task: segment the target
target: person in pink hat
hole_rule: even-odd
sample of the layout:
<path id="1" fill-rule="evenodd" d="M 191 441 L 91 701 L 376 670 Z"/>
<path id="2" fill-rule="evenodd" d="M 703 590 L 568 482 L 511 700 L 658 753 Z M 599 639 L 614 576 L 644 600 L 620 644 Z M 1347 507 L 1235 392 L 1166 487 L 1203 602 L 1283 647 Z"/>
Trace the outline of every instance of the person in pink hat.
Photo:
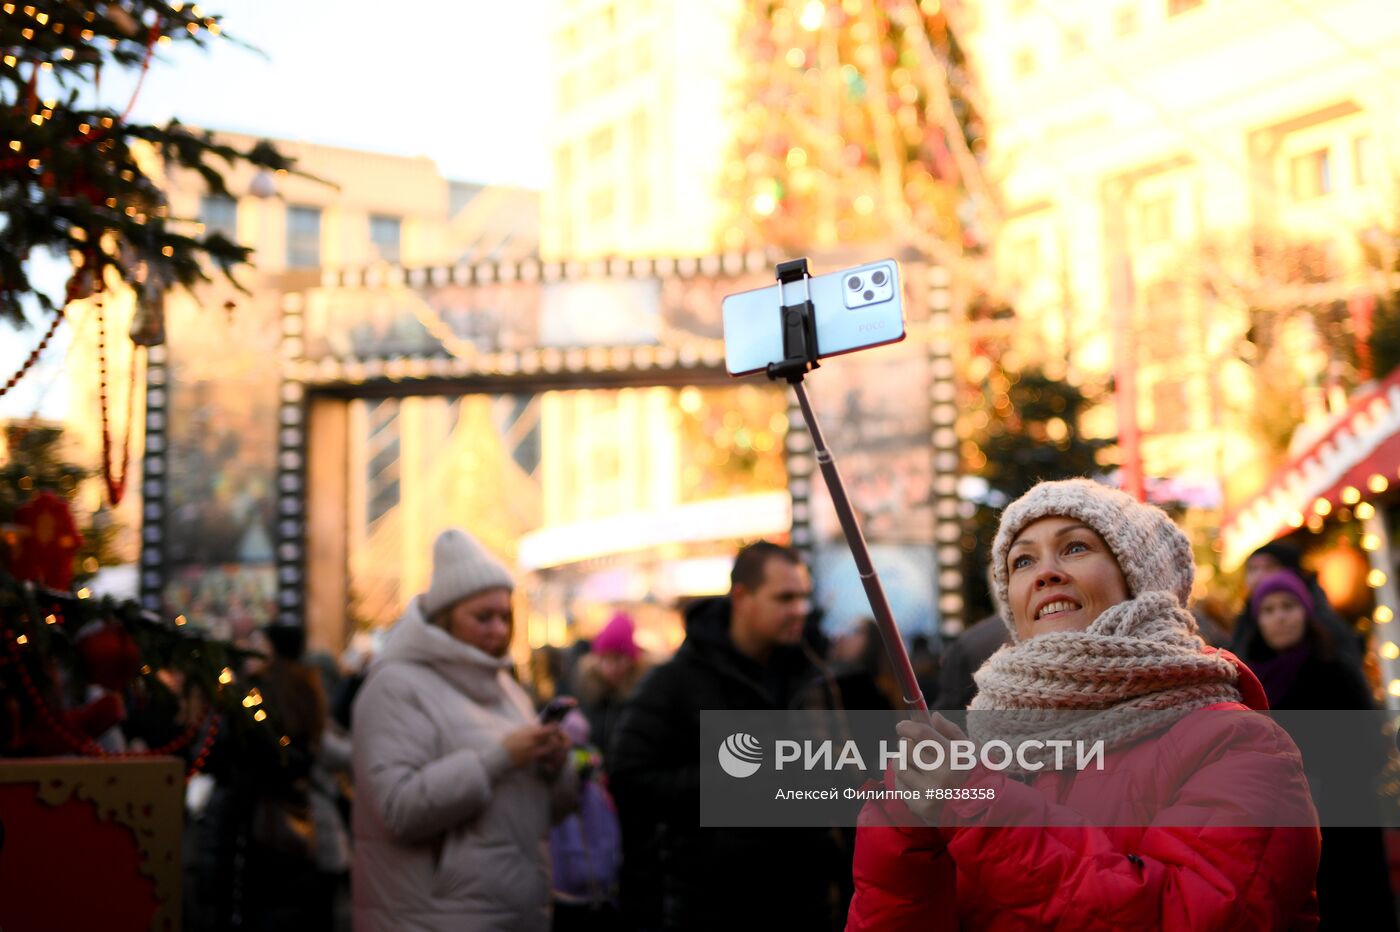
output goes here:
<path id="1" fill-rule="evenodd" d="M 624 706 L 647 667 L 641 649 L 635 641 L 635 622 L 626 612 L 618 611 L 593 640 L 588 654 L 580 661 L 576 681 L 580 707 L 589 723 L 593 744 L 603 752 L 605 770 L 613 736 Z"/>

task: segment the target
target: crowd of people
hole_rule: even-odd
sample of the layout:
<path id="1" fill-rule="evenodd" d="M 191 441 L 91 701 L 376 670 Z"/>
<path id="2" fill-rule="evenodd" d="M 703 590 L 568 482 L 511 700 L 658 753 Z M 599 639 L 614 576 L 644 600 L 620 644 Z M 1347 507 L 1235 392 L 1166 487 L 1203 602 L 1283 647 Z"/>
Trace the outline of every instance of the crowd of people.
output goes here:
<path id="1" fill-rule="evenodd" d="M 1189 606 L 1195 573 L 1188 540 L 1163 511 L 1089 480 L 1042 483 L 1005 509 L 990 557 L 989 580 L 997 610 L 944 649 L 940 666 L 926 644 L 910 646 L 920 685 L 933 708 L 964 711 L 971 740 L 1017 739 L 1032 718 L 1043 738 L 1047 712 L 1077 711 L 1079 732 L 1105 739 L 1104 770 L 994 773 L 904 764 L 882 774 L 887 787 L 917 791 L 917 799 L 872 799 L 853 828 L 711 828 L 700 825 L 700 715 L 713 710 L 901 710 L 905 704 L 877 626 L 867 620 L 829 644 L 813 612 L 811 576 L 797 551 L 761 540 L 737 553 L 727 595 L 695 601 L 684 610 L 685 642 L 666 660 L 642 652 L 632 618 L 620 611 L 565 664 L 550 664 L 548 690 L 520 681 L 511 658 L 515 574 L 461 529 L 435 539 L 431 582 L 384 637 L 373 663 L 320 671 L 306 661 L 301 630 L 271 625 L 251 645 L 261 656 L 243 672 L 281 716 L 284 745 L 275 762 L 213 751 L 187 833 L 187 929 L 268 929 L 447 930 L 857 929 L 1394 929 L 1397 923 L 1381 829 L 1318 827 L 1309 787 L 1309 756 L 1255 716 L 1245 728 L 1220 711 L 1375 708 L 1358 640 L 1285 542 L 1268 545 L 1248 560 L 1245 605 L 1231 631 Z M 1271 802 L 1309 815 L 1286 825 L 1213 824 L 1181 813 L 1239 812 L 1242 787 L 1267 788 Z M 969 737 L 947 717 L 899 724 L 902 741 L 948 743 Z M 971 784 L 994 793 L 944 802 L 945 792 Z"/>

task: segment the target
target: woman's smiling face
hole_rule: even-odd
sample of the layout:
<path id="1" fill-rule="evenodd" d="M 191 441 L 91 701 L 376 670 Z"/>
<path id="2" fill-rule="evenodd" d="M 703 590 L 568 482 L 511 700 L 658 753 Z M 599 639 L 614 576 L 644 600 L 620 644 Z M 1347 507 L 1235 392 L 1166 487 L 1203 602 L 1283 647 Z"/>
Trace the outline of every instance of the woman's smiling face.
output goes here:
<path id="1" fill-rule="evenodd" d="M 1051 632 L 1085 630 L 1104 610 L 1131 597 L 1117 560 L 1096 531 L 1076 519 L 1050 515 L 1024 527 L 1012 543 L 1007 556 L 1008 597 L 1017 635 L 1020 641 Z"/>

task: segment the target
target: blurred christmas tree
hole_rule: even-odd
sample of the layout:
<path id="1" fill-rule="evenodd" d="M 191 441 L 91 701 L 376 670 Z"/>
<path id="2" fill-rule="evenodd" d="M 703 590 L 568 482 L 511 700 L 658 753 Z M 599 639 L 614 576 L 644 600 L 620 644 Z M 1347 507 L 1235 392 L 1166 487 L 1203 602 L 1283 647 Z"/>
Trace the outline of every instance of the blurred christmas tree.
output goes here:
<path id="1" fill-rule="evenodd" d="M 20 535 L 18 515 L 23 507 L 45 492 L 53 493 L 67 503 L 81 538 L 73 557 L 74 579 L 81 581 L 93 575 L 100 567 L 117 565 L 123 561 L 115 547 L 118 528 L 105 507 L 92 511 L 82 505 L 83 483 L 97 475 L 96 471 L 82 467 L 66 459 L 63 450 L 63 435 L 60 428 L 32 422 L 12 422 L 4 427 L 4 446 L 0 458 L 0 526 L 5 528 L 6 538 L 15 549 L 25 544 Z"/>
<path id="2" fill-rule="evenodd" d="M 1396 217 L 1385 227 L 1366 231 L 1357 239 L 1366 264 L 1387 286 L 1380 289 L 1371 317 L 1366 325 L 1365 347 L 1363 351 L 1369 374 L 1383 380 L 1400 366 L 1400 289 L 1393 284 L 1400 275 L 1400 217 Z"/>
<path id="3" fill-rule="evenodd" d="M 1369 324 L 1365 350 L 1371 374 L 1378 379 L 1384 379 L 1400 365 L 1400 288 L 1379 293 Z M 1387 283 L 1394 282 L 1400 273 L 1400 217 L 1386 230 L 1375 230 L 1361 240 L 1362 249 L 1368 266 L 1381 273 Z"/>
<path id="4" fill-rule="evenodd" d="M 1114 445 L 1114 439 L 1087 437 L 1080 426 L 1083 415 L 1102 400 L 1067 382 L 1051 378 L 1039 369 L 1004 370 L 985 357 L 977 357 L 972 364 L 977 380 L 963 387 L 960 403 L 962 408 L 963 461 L 969 473 L 983 479 L 973 513 L 966 523 L 964 535 L 966 602 L 970 621 L 994 610 L 985 582 L 986 562 L 999 519 L 1000 509 L 1040 481 L 1100 475 L 1108 468 L 1101 460 L 1103 452 Z"/>
<path id="5" fill-rule="evenodd" d="M 1369 349 L 1374 375 L 1378 378 L 1384 378 L 1400 366 L 1400 291 L 1396 291 L 1378 302 L 1371 324 L 1371 332 L 1369 340 Z"/>
<path id="6" fill-rule="evenodd" d="M 783 395 L 747 386 L 702 390 L 692 385 L 677 394 L 677 417 L 682 448 L 686 451 L 681 484 L 681 501 L 691 502 L 786 488 L 786 471 L 783 455 L 783 439 L 789 423 Z"/>
<path id="7" fill-rule="evenodd" d="M 798 249 L 864 241 L 911 243 L 948 267 L 966 267 L 965 255 L 979 253 L 988 241 L 996 212 L 995 200 L 978 164 L 983 139 L 970 72 L 948 17 L 954 12 L 937 0 L 902 0 L 881 4 L 849 0 L 750 0 L 740 28 L 739 49 L 746 69 L 738 88 L 740 121 L 725 179 L 731 213 L 723 245 L 732 249 L 768 245 Z"/>
<path id="8" fill-rule="evenodd" d="M 202 261 L 211 260 L 229 274 L 251 251 L 199 226 L 192 218 L 172 217 L 160 184 L 164 168 L 177 165 L 201 174 L 211 194 L 227 194 L 222 170 L 242 163 L 277 172 L 292 165 L 267 142 L 239 150 L 174 121 L 162 127 L 127 121 L 136 95 L 117 110 L 95 99 L 100 74 L 114 69 L 139 69 L 142 80 L 158 49 L 178 41 L 203 45 L 221 35 L 220 18 L 202 13 L 199 6 L 164 0 L 117 0 L 100 4 L 34 0 L 5 4 L 0 19 L 0 224 L 5 231 L 6 248 L 0 251 L 0 318 L 19 325 L 36 310 L 55 327 L 63 305 L 119 280 L 136 291 L 147 320 L 138 322 L 144 341 L 157 342 L 159 296 L 172 285 L 190 286 L 207 279 Z M 42 292 L 29 277 L 29 263 L 36 250 L 71 259 L 73 272 L 62 297 Z"/>
<path id="9" fill-rule="evenodd" d="M 219 728 L 203 710 L 210 705 L 235 741 L 276 749 L 277 710 L 262 711 L 260 697 L 236 686 L 235 672 L 248 654 L 203 633 L 181 616 L 169 622 L 142 610 L 136 602 L 91 598 L 81 582 L 102 567 L 120 562 L 112 547 L 116 531 L 102 508 L 91 514 L 81 503 L 82 484 L 96 474 L 65 459 L 62 430 L 41 423 L 6 424 L 0 468 L 0 757 L 66 754 L 102 756 L 120 749 L 123 739 L 102 747 L 96 739 L 115 726 L 161 752 L 186 754 L 198 770 Z"/>

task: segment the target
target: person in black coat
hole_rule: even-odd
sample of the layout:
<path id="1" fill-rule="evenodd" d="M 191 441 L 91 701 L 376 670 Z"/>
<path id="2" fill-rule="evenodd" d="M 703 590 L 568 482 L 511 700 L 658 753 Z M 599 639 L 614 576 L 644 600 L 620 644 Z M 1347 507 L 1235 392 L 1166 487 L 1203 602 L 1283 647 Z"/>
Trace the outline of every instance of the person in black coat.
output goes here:
<path id="1" fill-rule="evenodd" d="M 1371 691 L 1358 667 L 1335 651 L 1329 632 L 1317 622 L 1312 594 L 1306 580 L 1287 569 L 1258 579 L 1251 595 L 1250 611 L 1258 623 L 1253 636 L 1243 644 L 1242 658 L 1262 682 L 1271 710 L 1373 710 Z M 1317 888 L 1322 931 L 1348 929 L 1393 930 L 1397 928 L 1394 902 L 1381 828 L 1373 827 L 1323 826 Z M 1338 754 L 1325 735 L 1298 735 L 1306 766 Z M 1351 768 L 1357 785 L 1346 793 L 1358 797 L 1375 792 L 1368 784 L 1366 770 L 1379 771 L 1381 746 L 1377 743 L 1377 766 Z M 1342 752 L 1364 760 L 1362 749 L 1349 746 Z"/>
<path id="2" fill-rule="evenodd" d="M 829 658 L 832 672 L 836 679 L 842 707 L 848 710 L 890 710 L 903 707 L 901 692 L 876 622 L 869 618 L 858 621 L 853 628 L 838 639 Z"/>
<path id="3" fill-rule="evenodd" d="M 836 881 L 847 863 L 832 833 L 822 829 L 702 828 L 699 824 L 699 739 L 701 710 L 835 709 L 834 679 L 802 637 L 812 590 L 807 570 L 793 550 L 763 541 L 742 549 L 733 566 L 729 596 L 699 601 L 686 612 L 686 639 L 674 657 L 645 676 L 625 711 L 614 742 L 610 778 L 623 830 L 622 903 L 629 921 L 638 929 L 688 929 L 757 928 L 828 929 L 844 920 Z"/>
<path id="4" fill-rule="evenodd" d="M 977 687 L 973 678 L 975 673 L 989 657 L 1009 641 L 1009 628 L 996 613 L 978 621 L 965 630 L 945 651 L 939 680 L 940 690 L 932 707 L 939 710 L 953 711 L 966 709 L 977 694 Z"/>

